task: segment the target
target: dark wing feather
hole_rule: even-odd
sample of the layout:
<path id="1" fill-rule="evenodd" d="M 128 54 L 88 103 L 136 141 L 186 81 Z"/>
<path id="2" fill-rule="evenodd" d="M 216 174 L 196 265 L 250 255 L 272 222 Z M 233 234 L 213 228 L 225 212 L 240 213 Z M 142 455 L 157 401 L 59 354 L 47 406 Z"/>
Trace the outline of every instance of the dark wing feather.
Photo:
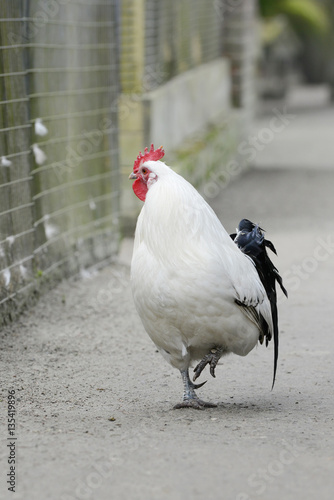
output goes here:
<path id="1" fill-rule="evenodd" d="M 278 271 L 270 259 L 265 248 L 268 248 L 276 254 L 276 250 L 272 242 L 264 238 L 264 230 L 257 225 L 247 219 L 244 219 L 239 223 L 238 232 L 230 235 L 241 250 L 253 260 L 261 281 L 264 287 L 270 302 L 273 326 L 274 346 L 274 370 L 272 387 L 274 386 L 276 374 L 277 366 L 279 343 L 278 318 L 277 304 L 276 281 L 277 281 L 283 292 L 287 297 L 288 295 Z M 268 328 L 266 336 L 266 345 L 272 339 Z"/>

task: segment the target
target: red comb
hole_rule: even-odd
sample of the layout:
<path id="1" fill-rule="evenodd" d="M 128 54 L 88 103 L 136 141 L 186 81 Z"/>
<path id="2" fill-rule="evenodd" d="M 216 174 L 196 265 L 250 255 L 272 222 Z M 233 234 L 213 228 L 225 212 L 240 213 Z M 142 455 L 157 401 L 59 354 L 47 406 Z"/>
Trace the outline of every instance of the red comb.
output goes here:
<path id="1" fill-rule="evenodd" d="M 148 160 L 154 161 L 159 160 L 163 157 L 165 153 L 163 148 L 161 145 L 158 149 L 154 150 L 154 146 L 152 143 L 149 151 L 147 147 L 146 147 L 143 155 L 140 151 L 134 163 L 133 172 L 136 173 L 140 167 L 145 161 L 150 161 Z"/>

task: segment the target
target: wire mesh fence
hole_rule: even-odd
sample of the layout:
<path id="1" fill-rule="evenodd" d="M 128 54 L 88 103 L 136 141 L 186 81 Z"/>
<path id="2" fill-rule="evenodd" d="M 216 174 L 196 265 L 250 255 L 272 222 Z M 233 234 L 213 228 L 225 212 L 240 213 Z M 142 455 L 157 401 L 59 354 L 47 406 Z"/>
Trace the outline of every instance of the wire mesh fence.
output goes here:
<path id="1" fill-rule="evenodd" d="M 7 0 L 0 5 L 1 58 L 0 79 L 1 92 L 0 139 L 1 160 L 0 171 L 0 305 L 3 322 L 22 308 L 22 303 L 32 297 L 41 283 L 81 271 L 94 263 L 108 259 L 116 252 L 118 237 L 118 132 L 117 119 L 118 77 L 118 15 L 117 2 L 96 0 L 21 1 L 12 2 Z"/>
<path id="2" fill-rule="evenodd" d="M 222 56 L 223 19 L 219 5 L 219 0 L 214 0 L 206 2 L 202 0 L 146 0 L 144 9 L 142 13 L 144 18 L 140 19 L 136 4 L 133 0 L 124 0 L 122 4 L 123 14 L 123 31 L 124 35 L 123 54 L 122 62 L 124 69 L 122 76 L 122 92 L 150 91 L 181 73 L 194 67 Z M 143 46 L 143 62 L 135 57 L 138 50 L 138 38 L 135 33 L 139 28 L 145 35 L 142 42 Z M 138 63 L 140 67 L 141 77 L 138 82 Z M 146 28 L 143 32 L 142 25 Z"/>
<path id="3" fill-rule="evenodd" d="M 146 116 L 142 104 L 144 95 L 186 71 L 221 57 L 228 32 L 226 21 L 231 13 L 235 27 L 246 12 L 244 7 L 255 0 L 80 0 L 3 0 L 0 4 L 0 314 L 0 324 L 11 319 L 42 289 L 42 285 L 85 270 L 93 264 L 107 262 L 116 254 L 120 232 L 119 213 L 125 214 L 123 198 L 128 207 L 134 202 L 123 196 L 120 204 L 120 194 L 131 161 L 143 146 L 148 134 L 145 130 Z M 232 55 L 237 62 L 245 43 L 238 41 Z M 243 27 L 248 23 L 246 15 Z"/>

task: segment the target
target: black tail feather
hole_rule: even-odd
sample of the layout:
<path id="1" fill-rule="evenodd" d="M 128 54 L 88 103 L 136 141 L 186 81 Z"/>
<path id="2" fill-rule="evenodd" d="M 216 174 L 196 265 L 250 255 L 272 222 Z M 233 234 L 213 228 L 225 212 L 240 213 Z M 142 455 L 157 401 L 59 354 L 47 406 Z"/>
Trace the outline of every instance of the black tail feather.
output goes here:
<path id="1" fill-rule="evenodd" d="M 276 376 L 279 348 L 279 338 L 278 321 L 278 317 L 277 304 L 270 301 L 271 307 L 273 325 L 274 333 L 273 331 L 274 345 L 274 363 L 273 378 L 272 385 L 271 389 L 275 388 L 274 387 Z"/>
<path id="2" fill-rule="evenodd" d="M 244 219 L 239 223 L 238 232 L 230 235 L 241 250 L 253 260 L 261 281 L 264 287 L 270 302 L 273 327 L 274 349 L 274 366 L 272 388 L 274 387 L 276 375 L 278 358 L 279 345 L 278 315 L 277 304 L 276 281 L 285 295 L 288 296 L 287 291 L 283 285 L 283 281 L 278 271 L 267 254 L 266 247 L 270 249 L 273 253 L 277 254 L 276 250 L 272 242 L 264 238 L 264 230 L 257 225 L 247 219 Z M 271 338 L 269 331 L 266 337 L 266 346 Z"/>

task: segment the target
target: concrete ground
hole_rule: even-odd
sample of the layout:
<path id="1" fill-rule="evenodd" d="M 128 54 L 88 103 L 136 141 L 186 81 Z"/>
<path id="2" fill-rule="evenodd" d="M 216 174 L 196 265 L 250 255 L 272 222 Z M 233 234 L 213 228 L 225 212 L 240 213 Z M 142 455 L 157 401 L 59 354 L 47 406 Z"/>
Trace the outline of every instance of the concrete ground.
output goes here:
<path id="1" fill-rule="evenodd" d="M 0 497 L 29 500 L 67 500 L 80 499 L 111 500 L 164 499 L 307 500 L 332 498 L 334 485 L 333 321 L 334 288 L 331 280 L 334 270 L 334 109 L 328 107 L 322 90 L 301 90 L 290 97 L 288 112 L 279 104 L 268 105 L 257 121 L 248 149 L 253 149 L 253 168 L 240 178 L 230 179 L 211 202 L 226 228 L 231 232 L 241 218 L 246 217 L 259 222 L 278 249 L 278 258 L 274 258 L 289 291 L 289 300 L 279 299 L 281 337 L 277 381 L 272 392 L 273 346 L 256 348 L 245 358 L 227 356 L 213 379 L 206 373 L 200 378 L 209 382 L 198 392 L 201 397 L 218 403 L 218 407 L 204 411 L 171 409 L 183 397 L 180 375 L 164 361 L 144 331 L 134 309 L 129 286 L 129 241 L 125 242 L 120 261 L 88 279 L 63 283 L 41 299 L 35 308 L 23 315 L 19 321 L 1 332 L 1 396 Z M 7 424 L 8 391 L 15 391 L 16 411 L 16 493 L 7 492 L 6 477 L 10 466 L 7 462 L 10 451 Z M 277 107 L 287 123 L 272 120 L 277 114 Z"/>

